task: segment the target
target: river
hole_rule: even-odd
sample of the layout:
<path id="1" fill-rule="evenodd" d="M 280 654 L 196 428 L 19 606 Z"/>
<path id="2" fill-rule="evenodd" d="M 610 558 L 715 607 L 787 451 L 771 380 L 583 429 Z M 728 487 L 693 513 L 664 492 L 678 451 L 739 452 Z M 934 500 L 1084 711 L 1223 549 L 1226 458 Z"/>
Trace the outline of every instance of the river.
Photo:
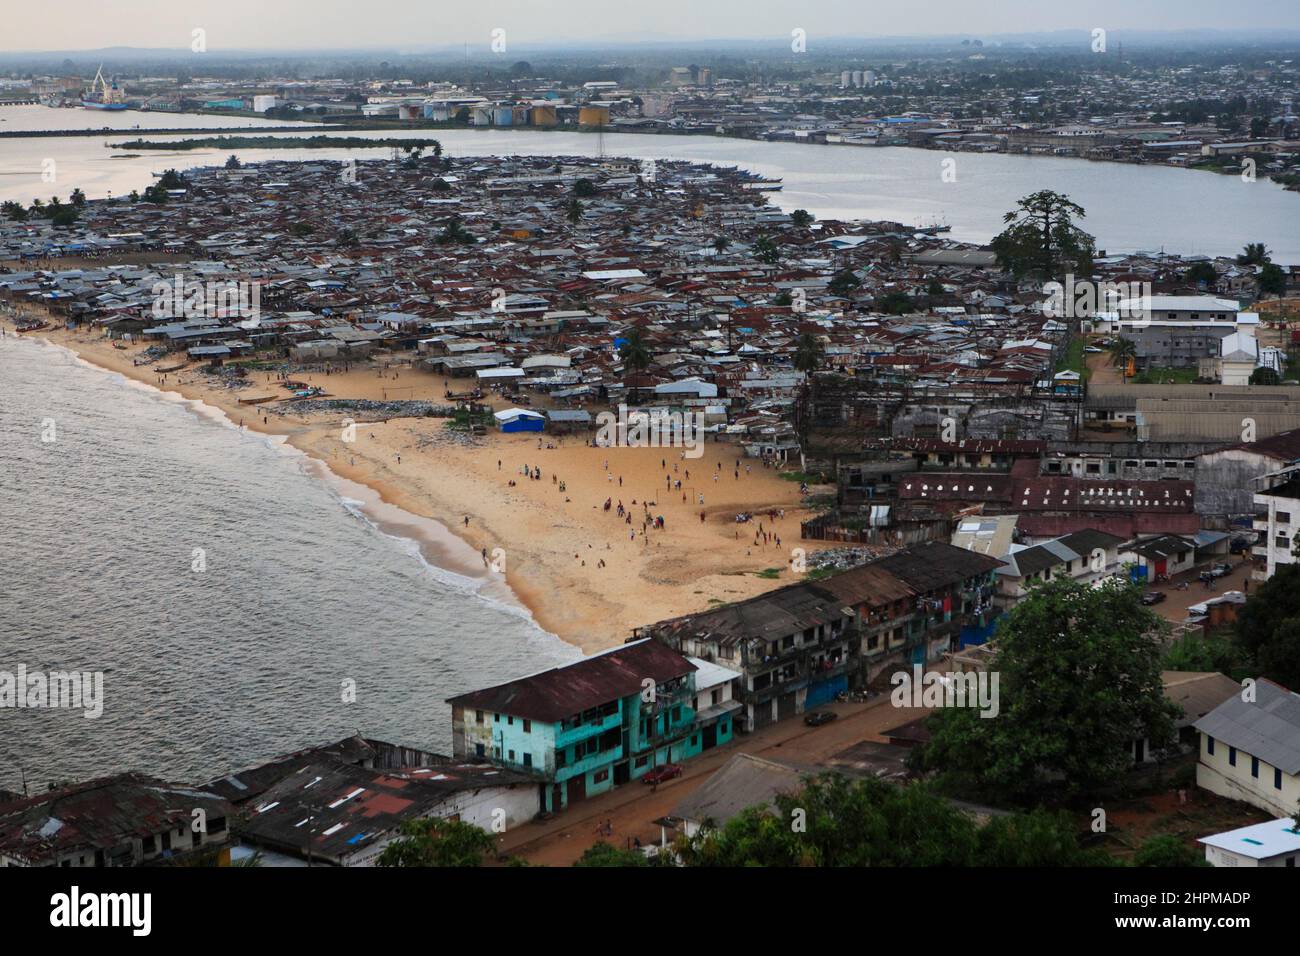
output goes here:
<path id="1" fill-rule="evenodd" d="M 803 208 L 822 218 L 895 220 L 915 225 L 947 222 L 953 239 L 987 243 L 1002 227 L 1002 217 L 1024 195 L 1045 188 L 1065 193 L 1088 211 L 1083 225 L 1097 237 L 1099 248 L 1111 253 L 1164 250 L 1185 255 L 1236 255 L 1247 242 L 1265 242 L 1278 263 L 1300 264 L 1300 195 L 1266 181 L 1244 182 L 1238 177 L 1164 166 L 1141 166 L 1055 157 L 940 152 L 902 147 L 861 147 L 772 143 L 719 137 L 497 129 L 339 132 L 344 136 L 438 138 L 450 155 L 604 155 L 646 159 L 677 159 L 742 167 L 784 181 L 784 190 L 770 196 L 783 209 Z M 218 126 L 215 117 L 149 113 L 89 114 L 126 130 L 128 135 L 0 140 L 0 198 L 28 201 L 81 188 L 90 198 L 124 194 L 151 184 L 154 171 L 222 163 L 231 150 L 146 151 L 132 157 L 107 147 L 138 136 L 131 125 L 144 119 L 162 126 Z M 241 160 L 383 158 L 392 150 L 380 149 L 235 149 Z M 0 107 L 0 119 L 20 111 L 44 111 L 48 124 L 62 124 L 69 111 L 35 107 Z M 39 177 L 46 158 L 54 158 L 59 179 L 54 187 Z M 944 160 L 954 161 L 955 176 L 944 177 Z M 231 125 L 250 125 L 256 121 L 226 118 Z M 38 122 L 38 115 L 26 112 L 23 123 Z M 282 132 L 276 135 L 309 136 L 315 133 Z"/>

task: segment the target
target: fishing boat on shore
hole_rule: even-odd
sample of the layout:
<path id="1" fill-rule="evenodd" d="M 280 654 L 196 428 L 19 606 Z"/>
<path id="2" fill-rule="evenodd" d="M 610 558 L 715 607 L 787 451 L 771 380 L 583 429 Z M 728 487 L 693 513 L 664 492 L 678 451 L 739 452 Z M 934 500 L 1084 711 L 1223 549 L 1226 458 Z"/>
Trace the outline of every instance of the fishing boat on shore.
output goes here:
<path id="1" fill-rule="evenodd" d="M 160 374 L 166 374 L 182 370 L 187 367 L 190 363 L 187 361 L 176 365 L 162 368 L 155 369 Z"/>
<path id="2" fill-rule="evenodd" d="M 256 405 L 272 401 L 278 400 L 278 396 L 272 395 L 270 396 L 263 396 L 248 398 L 242 398 L 238 399 L 238 403 L 242 405 Z"/>
<path id="3" fill-rule="evenodd" d="M 21 333 L 25 333 L 41 331 L 49 328 L 49 324 L 44 322 L 37 322 L 16 326 L 16 332 Z"/>

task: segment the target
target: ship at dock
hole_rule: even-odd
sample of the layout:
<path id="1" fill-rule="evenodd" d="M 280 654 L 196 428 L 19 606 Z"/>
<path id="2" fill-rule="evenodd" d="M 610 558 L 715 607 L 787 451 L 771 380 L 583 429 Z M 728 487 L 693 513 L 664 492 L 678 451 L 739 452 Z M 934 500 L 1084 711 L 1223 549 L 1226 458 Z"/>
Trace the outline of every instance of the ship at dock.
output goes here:
<path id="1" fill-rule="evenodd" d="M 115 78 L 110 84 L 103 76 L 101 65 L 89 91 L 83 94 L 81 106 L 88 109 L 111 111 L 121 111 L 127 109 L 127 105 L 124 100 L 124 90 L 120 88 Z"/>

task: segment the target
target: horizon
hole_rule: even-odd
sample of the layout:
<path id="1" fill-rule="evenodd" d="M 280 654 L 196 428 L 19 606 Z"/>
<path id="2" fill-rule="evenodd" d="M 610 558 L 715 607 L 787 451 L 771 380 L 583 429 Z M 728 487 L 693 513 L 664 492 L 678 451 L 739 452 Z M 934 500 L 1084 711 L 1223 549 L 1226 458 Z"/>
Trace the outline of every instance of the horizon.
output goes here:
<path id="1" fill-rule="evenodd" d="M 455 27 L 447 27 L 444 16 L 414 0 L 371 0 L 364 18 L 336 0 L 281 0 L 273 7 L 250 0 L 199 0 L 179 9 L 163 0 L 136 0 L 128 17 L 105 18 L 103 5 L 92 0 L 65 0 L 60 9 L 57 36 L 50 36 L 50 16 L 45 10 L 17 9 L 7 14 L 5 54 L 92 53 L 111 50 L 184 53 L 190 50 L 193 30 L 204 30 L 207 52 L 434 52 L 468 45 L 488 48 L 493 30 L 505 30 L 511 47 L 577 49 L 601 43 L 643 46 L 676 44 L 788 42 L 792 29 L 806 30 L 809 51 L 822 44 L 1039 36 L 1103 30 L 1147 35 L 1225 31 L 1230 34 L 1278 37 L 1300 29 L 1300 8 L 1288 0 L 1261 0 L 1252 9 L 1251 24 L 1269 23 L 1268 29 L 1244 25 L 1239 12 L 1205 0 L 1160 0 L 1138 7 L 1120 0 L 1102 0 L 1083 15 L 1073 10 L 1059 11 L 1028 0 L 1004 0 L 995 12 L 955 0 L 919 0 L 902 10 L 872 10 L 841 0 L 766 5 L 760 12 L 740 0 L 718 0 L 706 9 L 677 0 L 651 8 L 610 11 L 594 0 L 497 0 L 457 14 Z"/>

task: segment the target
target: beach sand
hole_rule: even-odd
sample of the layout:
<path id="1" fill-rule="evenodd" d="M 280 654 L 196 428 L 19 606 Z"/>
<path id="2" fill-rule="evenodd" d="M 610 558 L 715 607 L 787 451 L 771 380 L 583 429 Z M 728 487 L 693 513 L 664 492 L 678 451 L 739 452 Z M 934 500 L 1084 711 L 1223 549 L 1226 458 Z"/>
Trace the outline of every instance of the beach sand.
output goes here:
<path id="1" fill-rule="evenodd" d="M 68 331 L 60 327 L 35 333 L 78 354 L 85 361 L 222 410 L 236 426 L 280 436 L 339 475 L 374 489 L 385 503 L 442 524 L 478 551 L 485 548 L 496 569 L 457 567 L 453 570 L 485 576 L 504 572 L 506 582 L 542 627 L 589 653 L 620 644 L 639 626 L 759 594 L 803 577 L 790 569 L 793 548 L 818 549 L 819 543 L 799 541 L 799 522 L 811 513 L 801 509 L 799 487 L 730 444 L 707 441 L 702 458 L 682 460 L 680 448 L 590 448 L 583 435 L 491 434 L 476 438 L 452 433 L 441 418 L 405 418 L 372 423 L 357 420 L 354 441 L 344 442 L 344 413 L 299 414 L 239 403 L 240 398 L 288 394 L 269 373 L 253 372 L 242 390 L 214 386 L 195 367 L 161 376 L 155 368 L 177 365 L 184 356 L 166 357 L 152 366 L 132 365 L 144 346 L 117 349 L 96 330 Z M 294 379 L 323 387 L 331 398 L 426 400 L 444 404 L 444 379 L 406 364 L 384 368 L 382 358 L 345 372 L 293 374 Z M 642 528 L 647 501 L 651 517 L 663 516 L 665 529 Z M 763 512 L 744 525 L 733 520 L 737 511 Z M 524 476 L 523 467 L 541 469 L 541 481 Z M 616 513 L 620 501 L 631 515 L 631 523 Z M 765 512 L 784 509 L 784 517 L 773 522 Z M 754 543 L 760 521 L 769 538 Z M 465 380 L 450 380 L 454 391 L 469 387 Z"/>

